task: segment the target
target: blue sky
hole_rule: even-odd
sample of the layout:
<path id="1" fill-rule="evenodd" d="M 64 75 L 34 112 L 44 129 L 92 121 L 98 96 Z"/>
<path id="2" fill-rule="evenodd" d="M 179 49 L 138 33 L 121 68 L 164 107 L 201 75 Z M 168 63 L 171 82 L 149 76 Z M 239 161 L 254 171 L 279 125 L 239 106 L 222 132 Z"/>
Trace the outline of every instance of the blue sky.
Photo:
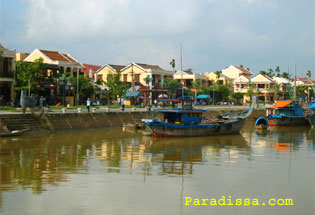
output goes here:
<path id="1" fill-rule="evenodd" d="M 313 80 L 315 76 L 314 63 L 315 59 L 314 32 L 315 27 L 314 6 L 314 0 L 175 0 L 88 0 L 53 0 L 0 0 L 0 43 L 10 49 L 16 48 L 17 52 L 30 52 L 37 48 L 47 50 L 56 50 L 68 53 L 82 63 L 101 65 L 108 63 L 125 65 L 132 62 L 156 64 L 166 69 L 172 70 L 169 63 L 173 57 L 176 61 L 176 69 L 180 70 L 180 42 L 183 46 L 183 69 L 191 68 L 196 72 L 210 72 L 220 70 L 230 65 L 249 67 L 256 74 L 261 70 L 266 70 L 280 66 L 281 73 L 289 71 L 293 74 L 294 64 L 297 64 L 297 74 L 304 77 L 307 71 L 311 69 Z"/>

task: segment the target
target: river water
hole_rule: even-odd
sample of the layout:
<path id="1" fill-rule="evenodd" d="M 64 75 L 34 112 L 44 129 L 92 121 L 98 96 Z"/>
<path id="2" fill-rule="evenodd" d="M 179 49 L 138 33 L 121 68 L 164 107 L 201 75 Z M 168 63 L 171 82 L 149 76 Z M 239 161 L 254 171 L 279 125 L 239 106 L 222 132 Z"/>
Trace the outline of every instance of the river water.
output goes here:
<path id="1" fill-rule="evenodd" d="M 120 128 L 77 131 L 45 135 L 30 135 L 12 138 L 1 138 L 0 147 L 0 215 L 35 215 L 40 214 L 51 215 L 116 214 L 120 215 L 131 214 L 255 214 L 293 214 L 310 215 L 314 214 L 314 148 L 315 130 L 309 127 L 273 128 L 262 134 L 256 133 L 250 121 L 239 135 L 223 136 L 215 137 L 155 139 L 130 130 L 124 131 Z M 282 205 L 285 199 L 291 199 L 294 205 Z M 267 204 L 271 200 L 280 204 L 274 205 Z M 253 205 L 255 199 L 259 200 L 259 205 Z M 209 204 L 214 199 L 218 204 Z M 236 201 L 241 201 L 242 205 L 236 205 Z M 244 204 L 250 200 L 250 205 Z"/>

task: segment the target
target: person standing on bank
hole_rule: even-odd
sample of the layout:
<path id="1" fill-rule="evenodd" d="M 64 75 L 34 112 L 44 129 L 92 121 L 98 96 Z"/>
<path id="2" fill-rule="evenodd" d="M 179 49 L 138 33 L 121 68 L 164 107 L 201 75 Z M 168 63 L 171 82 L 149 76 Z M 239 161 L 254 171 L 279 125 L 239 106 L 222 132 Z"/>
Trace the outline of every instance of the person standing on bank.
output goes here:
<path id="1" fill-rule="evenodd" d="M 42 109 L 44 104 L 45 98 L 44 99 L 42 95 L 39 100 L 39 105 L 41 110 Z"/>
<path id="2" fill-rule="evenodd" d="M 87 105 L 86 103 L 88 112 L 90 112 L 90 108 L 91 102 L 89 98 L 87 98 Z"/>
<path id="3" fill-rule="evenodd" d="M 121 105 L 121 110 L 124 111 L 125 105 L 123 96 L 120 101 Z"/>

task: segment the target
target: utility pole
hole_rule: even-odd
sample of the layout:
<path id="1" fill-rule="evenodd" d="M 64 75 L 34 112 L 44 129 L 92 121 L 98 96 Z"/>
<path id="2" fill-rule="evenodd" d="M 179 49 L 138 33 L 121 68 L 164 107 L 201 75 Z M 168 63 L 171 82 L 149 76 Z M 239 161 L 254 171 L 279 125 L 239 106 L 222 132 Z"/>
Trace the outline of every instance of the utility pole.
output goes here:
<path id="1" fill-rule="evenodd" d="M 182 98 L 184 98 L 184 87 L 183 76 L 182 61 L 182 45 L 180 42 L 180 54 L 181 68 L 181 74 L 182 88 Z"/>
<path id="2" fill-rule="evenodd" d="M 132 63 L 131 67 L 132 71 L 131 70 L 132 80 L 132 92 L 135 92 L 135 87 L 134 78 L 133 65 Z"/>
<path id="3" fill-rule="evenodd" d="M 297 99 L 296 90 L 296 65 L 295 63 L 294 77 L 294 91 L 293 100 L 296 100 Z"/>

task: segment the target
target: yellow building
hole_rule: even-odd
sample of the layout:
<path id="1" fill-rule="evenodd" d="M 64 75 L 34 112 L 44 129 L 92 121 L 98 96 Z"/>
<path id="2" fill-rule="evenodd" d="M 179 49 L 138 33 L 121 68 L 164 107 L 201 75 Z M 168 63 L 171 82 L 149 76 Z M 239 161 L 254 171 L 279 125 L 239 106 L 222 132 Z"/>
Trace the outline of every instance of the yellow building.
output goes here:
<path id="1" fill-rule="evenodd" d="M 233 85 L 233 79 L 221 73 L 219 77 L 218 76 L 217 74 L 213 72 L 208 72 L 210 73 L 205 73 L 206 79 L 212 84 L 216 84 L 229 85 Z"/>
<path id="2" fill-rule="evenodd" d="M 125 67 L 125 68 L 121 69 L 121 81 L 132 84 L 133 82 L 135 85 L 142 86 L 149 86 L 151 83 L 153 88 L 156 87 L 162 87 L 162 84 L 166 78 L 172 78 L 173 76 L 173 72 L 171 71 L 166 70 L 157 65 L 152 65 L 136 63 L 132 63 Z M 148 78 L 149 76 L 152 80 L 150 82 L 146 82 L 146 78 Z"/>
<path id="3" fill-rule="evenodd" d="M 243 103 L 246 103 L 250 101 L 250 100 L 249 96 L 246 95 L 248 91 L 249 90 L 251 85 L 251 81 L 250 77 L 241 75 L 241 76 L 237 78 L 234 82 L 234 93 L 242 93 L 243 95 Z"/>
<path id="4" fill-rule="evenodd" d="M 80 74 L 82 73 L 83 75 L 83 68 L 84 66 L 78 61 L 68 54 L 64 54 L 60 52 L 56 51 L 49 51 L 45 50 L 35 49 L 34 51 L 27 56 L 24 60 L 24 61 L 29 62 L 33 62 L 38 59 L 42 58 L 44 63 L 47 64 L 47 69 L 46 71 L 48 76 L 54 75 L 56 78 L 57 74 L 66 72 L 71 74 L 71 76 L 76 76 L 76 71 L 79 70 Z M 18 55 L 20 54 L 19 52 Z"/>
<path id="5" fill-rule="evenodd" d="M 244 68 L 240 67 L 237 67 L 232 65 L 227 68 L 222 70 L 222 74 L 226 76 L 235 80 L 238 78 L 242 75 L 248 77 L 249 77 L 254 74 L 253 73 Z"/>
<path id="6" fill-rule="evenodd" d="M 258 74 L 258 75 L 251 79 L 251 83 L 259 93 L 258 98 L 259 101 L 269 102 L 273 102 L 275 97 L 275 84 L 274 80 L 267 76 L 266 75 Z"/>
<path id="7" fill-rule="evenodd" d="M 6 105 L 10 102 L 14 102 L 14 76 L 16 55 L 16 51 L 15 50 L 11 51 L 4 47 L 0 44 L 0 93 L 1 91 L 0 98 L 0 105 Z"/>
<path id="8" fill-rule="evenodd" d="M 95 80 L 95 81 L 102 80 L 105 82 L 107 82 L 108 76 L 110 74 L 114 74 L 122 70 L 122 69 L 126 67 L 121 65 L 105 64 L 105 65 L 100 68 L 100 69 L 96 71 Z"/>
<path id="9" fill-rule="evenodd" d="M 199 81 L 200 85 L 203 86 L 207 86 L 208 84 L 207 78 L 206 78 L 205 74 L 200 73 L 196 73 L 189 71 L 179 71 L 174 74 L 174 78 L 175 80 L 179 80 L 181 84 L 185 86 L 185 87 L 192 88 L 194 80 L 195 81 Z"/>

